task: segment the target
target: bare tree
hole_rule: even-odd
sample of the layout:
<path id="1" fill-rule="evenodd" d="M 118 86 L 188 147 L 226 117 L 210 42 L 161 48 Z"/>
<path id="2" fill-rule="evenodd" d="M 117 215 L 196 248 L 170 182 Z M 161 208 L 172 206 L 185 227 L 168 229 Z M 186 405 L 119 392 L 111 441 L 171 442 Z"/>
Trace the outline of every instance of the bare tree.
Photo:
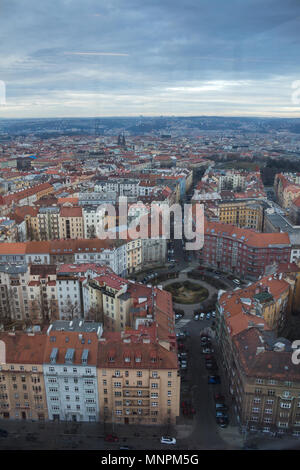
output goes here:
<path id="1" fill-rule="evenodd" d="M 69 298 L 66 305 L 63 309 L 63 312 L 65 319 L 70 320 L 74 319 L 72 318 L 77 318 L 80 312 L 79 311 L 79 305 L 77 301 L 76 301 L 73 303 Z"/>

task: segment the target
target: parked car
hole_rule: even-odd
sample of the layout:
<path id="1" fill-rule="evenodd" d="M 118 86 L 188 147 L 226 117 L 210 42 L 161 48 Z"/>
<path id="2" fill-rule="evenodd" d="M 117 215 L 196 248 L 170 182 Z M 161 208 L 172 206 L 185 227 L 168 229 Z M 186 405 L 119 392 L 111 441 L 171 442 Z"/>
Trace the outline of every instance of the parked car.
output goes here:
<path id="1" fill-rule="evenodd" d="M 221 426 L 219 427 L 226 428 L 228 426 L 229 422 L 228 418 L 222 417 L 217 417 L 216 420 L 217 424 Z"/>
<path id="2" fill-rule="evenodd" d="M 207 369 L 214 371 L 217 371 L 218 369 L 218 367 L 216 363 L 214 362 L 206 362 L 206 364 L 205 364 Z"/>
<path id="3" fill-rule="evenodd" d="M 217 375 L 211 375 L 213 376 L 208 376 L 208 384 L 220 384 L 221 382 L 221 380 L 219 376 Z"/>
<path id="4" fill-rule="evenodd" d="M 228 407 L 223 403 L 216 403 L 215 405 L 216 411 L 228 411 Z"/>
<path id="5" fill-rule="evenodd" d="M 216 418 L 221 418 L 228 419 L 228 416 L 225 411 L 216 411 Z"/>
<path id="6" fill-rule="evenodd" d="M 216 313 L 214 310 L 212 313 L 212 318 L 215 318 L 216 317 Z"/>
<path id="7" fill-rule="evenodd" d="M 0 437 L 6 438 L 8 436 L 8 432 L 4 429 L 0 429 Z"/>
<path id="8" fill-rule="evenodd" d="M 211 354 L 206 354 L 205 357 L 205 361 L 210 361 L 214 360 L 214 356 Z"/>
<path id="9" fill-rule="evenodd" d="M 204 343 L 208 341 L 210 339 L 206 336 L 201 336 L 201 342 L 205 342 Z"/>
<path id="10" fill-rule="evenodd" d="M 119 440 L 119 439 L 116 435 L 112 434 L 108 434 L 110 435 L 105 436 L 104 440 L 108 442 L 118 442 Z"/>
<path id="11" fill-rule="evenodd" d="M 205 313 L 201 313 L 200 316 L 200 320 L 204 320 L 205 316 Z"/>
<path id="12" fill-rule="evenodd" d="M 203 354 L 210 354 L 214 352 L 214 350 L 210 348 L 204 348 L 202 351 Z"/>
<path id="13" fill-rule="evenodd" d="M 238 285 L 242 284 L 241 283 L 238 279 L 233 279 L 233 281 L 232 282 Z"/>
<path id="14" fill-rule="evenodd" d="M 209 320 L 210 318 L 210 313 L 207 313 L 206 315 L 206 319 Z"/>
<path id="15" fill-rule="evenodd" d="M 162 438 L 161 436 L 160 443 L 165 444 L 176 444 L 176 440 L 175 438 L 163 436 Z"/>
<path id="16" fill-rule="evenodd" d="M 177 334 L 176 332 L 176 337 L 181 339 L 181 340 L 186 338 L 186 336 L 184 332 L 178 332 Z"/>
<path id="17" fill-rule="evenodd" d="M 197 313 L 194 317 L 194 320 L 197 321 L 198 321 L 200 317 L 199 316 Z"/>
<path id="18" fill-rule="evenodd" d="M 224 395 L 223 395 L 219 393 L 215 393 L 214 396 L 214 398 L 215 402 L 219 403 L 223 403 L 225 402 L 225 398 Z"/>
<path id="19" fill-rule="evenodd" d="M 180 352 L 179 354 L 178 352 L 178 357 L 183 358 L 187 358 L 187 353 L 185 352 Z"/>

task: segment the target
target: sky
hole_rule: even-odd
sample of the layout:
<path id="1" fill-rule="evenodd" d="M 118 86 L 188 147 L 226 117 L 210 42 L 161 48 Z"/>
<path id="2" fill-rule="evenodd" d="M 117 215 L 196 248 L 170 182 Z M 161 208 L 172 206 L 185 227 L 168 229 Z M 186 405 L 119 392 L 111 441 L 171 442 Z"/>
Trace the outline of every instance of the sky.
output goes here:
<path id="1" fill-rule="evenodd" d="M 47 0 L 0 0 L 0 118 L 134 116 L 178 115 L 183 116 L 211 115 L 230 116 L 300 117 L 300 0 Z"/>

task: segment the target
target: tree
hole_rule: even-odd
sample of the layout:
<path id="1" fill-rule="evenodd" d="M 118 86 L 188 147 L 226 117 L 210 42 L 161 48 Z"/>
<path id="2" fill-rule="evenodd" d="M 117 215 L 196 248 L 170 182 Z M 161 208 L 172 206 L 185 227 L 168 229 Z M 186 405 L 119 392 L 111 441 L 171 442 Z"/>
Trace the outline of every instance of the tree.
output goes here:
<path id="1" fill-rule="evenodd" d="M 79 305 L 77 301 L 76 300 L 74 304 L 69 298 L 66 305 L 63 309 L 63 315 L 64 319 L 68 320 L 72 320 L 74 318 L 78 318 L 79 311 Z"/>
<path id="2" fill-rule="evenodd" d="M 87 227 L 87 238 L 96 238 L 96 229 L 94 225 L 92 224 Z"/>

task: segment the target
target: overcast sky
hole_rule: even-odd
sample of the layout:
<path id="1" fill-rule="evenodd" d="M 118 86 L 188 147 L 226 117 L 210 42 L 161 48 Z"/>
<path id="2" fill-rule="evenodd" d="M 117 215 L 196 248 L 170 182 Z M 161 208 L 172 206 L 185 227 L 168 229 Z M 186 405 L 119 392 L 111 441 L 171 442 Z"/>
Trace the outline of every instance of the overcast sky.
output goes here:
<path id="1" fill-rule="evenodd" d="M 231 115 L 300 117 L 300 0 L 44 0 L 0 0 L 0 93 L 0 117 L 28 117 L 168 115 Z M 3 91 L 6 87 L 6 99 L 4 104 Z"/>

